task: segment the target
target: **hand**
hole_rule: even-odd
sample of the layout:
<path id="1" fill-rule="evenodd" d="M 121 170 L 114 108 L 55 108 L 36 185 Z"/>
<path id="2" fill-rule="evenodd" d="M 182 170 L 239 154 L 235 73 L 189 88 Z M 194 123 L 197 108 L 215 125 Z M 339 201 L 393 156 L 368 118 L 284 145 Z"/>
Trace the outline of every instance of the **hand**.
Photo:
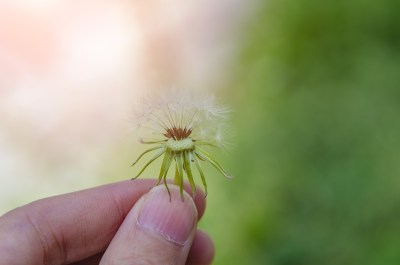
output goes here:
<path id="1" fill-rule="evenodd" d="M 139 179 L 134 181 L 125 181 L 49 198 L 43 199 L 13 210 L 0 217 L 0 264 L 103 264 L 107 265 L 114 264 L 122 265 L 135 264 L 210 264 L 213 258 L 214 250 L 212 240 L 205 232 L 196 229 L 198 221 L 204 212 L 205 206 L 204 194 L 198 188 L 198 194 L 194 202 L 189 195 L 190 187 L 185 183 L 184 201 L 181 200 L 177 186 L 169 185 L 172 198 L 171 203 L 167 191 L 163 185 L 152 188 L 155 183 L 155 179 Z"/>

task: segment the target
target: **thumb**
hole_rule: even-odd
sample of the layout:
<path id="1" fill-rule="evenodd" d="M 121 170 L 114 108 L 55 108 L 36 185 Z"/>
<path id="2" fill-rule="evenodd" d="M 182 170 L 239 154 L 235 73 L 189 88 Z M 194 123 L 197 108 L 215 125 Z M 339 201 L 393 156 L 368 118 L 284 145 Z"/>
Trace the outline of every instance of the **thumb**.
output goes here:
<path id="1" fill-rule="evenodd" d="M 193 240 L 195 235 L 197 224 L 197 209 L 191 197 L 184 191 L 184 201 L 181 200 L 177 185 L 170 187 L 171 196 L 171 200 L 165 187 L 161 186 L 157 186 L 139 200 L 131 210 L 123 222 L 104 255 L 100 264 L 118 264 L 122 265 L 137 264 L 185 264 Z"/>

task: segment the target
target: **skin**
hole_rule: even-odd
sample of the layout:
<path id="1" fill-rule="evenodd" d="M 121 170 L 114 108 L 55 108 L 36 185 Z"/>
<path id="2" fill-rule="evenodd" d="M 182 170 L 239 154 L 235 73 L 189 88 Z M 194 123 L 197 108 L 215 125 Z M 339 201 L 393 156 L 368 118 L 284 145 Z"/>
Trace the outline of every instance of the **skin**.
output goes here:
<path id="1" fill-rule="evenodd" d="M 194 221 L 188 237 L 184 244 L 177 244 L 159 233 L 144 229 L 138 222 L 139 215 L 142 209 L 153 195 L 155 189 L 149 192 L 155 186 L 156 180 L 152 179 L 140 179 L 132 181 L 126 181 L 110 184 L 89 189 L 39 200 L 13 210 L 0 217 L 0 264 L 71 264 L 80 265 L 87 264 L 187 264 L 194 265 L 211 264 L 214 254 L 214 248 L 212 240 L 206 232 L 197 229 L 197 223 L 203 215 L 205 208 L 204 193 L 198 188 L 196 197 L 192 202 L 190 185 L 185 183 L 185 202 L 181 201 L 178 187 L 170 185 L 172 198 L 167 208 L 174 211 L 173 218 L 178 222 L 180 217 L 188 215 L 183 211 L 193 211 Z M 157 192 L 166 192 L 159 188 Z"/>

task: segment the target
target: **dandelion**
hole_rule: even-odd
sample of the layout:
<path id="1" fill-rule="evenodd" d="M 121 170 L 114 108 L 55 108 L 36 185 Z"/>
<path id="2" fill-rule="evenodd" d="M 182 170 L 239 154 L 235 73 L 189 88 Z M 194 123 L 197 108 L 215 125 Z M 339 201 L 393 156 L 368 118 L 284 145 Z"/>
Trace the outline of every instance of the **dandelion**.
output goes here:
<path id="1" fill-rule="evenodd" d="M 222 124 L 228 117 L 229 109 L 225 107 L 219 107 L 214 104 L 214 98 L 201 99 L 198 97 L 182 96 L 176 97 L 172 92 L 172 95 L 152 104 L 148 105 L 145 109 L 137 118 L 140 134 L 150 135 L 151 140 L 139 139 L 142 144 L 155 145 L 142 153 L 132 165 L 133 166 L 145 155 L 150 152 L 156 152 L 154 154 L 133 180 L 140 176 L 147 167 L 157 159 L 163 156 L 161 168 L 159 173 L 157 185 L 163 180 L 165 186 L 170 196 L 170 192 L 166 182 L 167 173 L 173 163 L 175 166 L 175 171 L 174 184 L 179 186 L 182 200 L 183 200 L 183 179 L 185 174 L 188 179 L 194 196 L 196 196 L 196 190 L 193 175 L 193 168 L 196 168 L 200 176 L 207 196 L 207 186 L 204 174 L 200 162 L 209 162 L 221 173 L 228 178 L 232 178 L 223 167 L 212 155 L 205 151 L 203 147 L 209 146 L 217 148 L 222 147 L 220 134 L 219 132 Z"/>

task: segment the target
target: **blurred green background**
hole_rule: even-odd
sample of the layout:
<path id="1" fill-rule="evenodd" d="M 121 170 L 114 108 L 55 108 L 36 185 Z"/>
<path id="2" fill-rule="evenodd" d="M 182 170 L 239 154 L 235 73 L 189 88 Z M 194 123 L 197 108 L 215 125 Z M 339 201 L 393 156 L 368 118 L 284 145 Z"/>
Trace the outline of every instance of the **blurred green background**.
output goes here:
<path id="1" fill-rule="evenodd" d="M 275 265 L 360 264 L 400 264 L 400 122 L 400 64 L 399 1 L 362 1 L 273 0 L 264 2 L 243 30 L 244 34 L 233 78 L 226 86 L 223 95 L 234 107 L 233 123 L 237 130 L 236 149 L 219 157 L 236 178 L 230 181 L 216 174 L 208 178 L 210 189 L 206 214 L 200 225 L 211 233 L 215 240 L 217 253 L 214 264 L 271 264 Z"/>

